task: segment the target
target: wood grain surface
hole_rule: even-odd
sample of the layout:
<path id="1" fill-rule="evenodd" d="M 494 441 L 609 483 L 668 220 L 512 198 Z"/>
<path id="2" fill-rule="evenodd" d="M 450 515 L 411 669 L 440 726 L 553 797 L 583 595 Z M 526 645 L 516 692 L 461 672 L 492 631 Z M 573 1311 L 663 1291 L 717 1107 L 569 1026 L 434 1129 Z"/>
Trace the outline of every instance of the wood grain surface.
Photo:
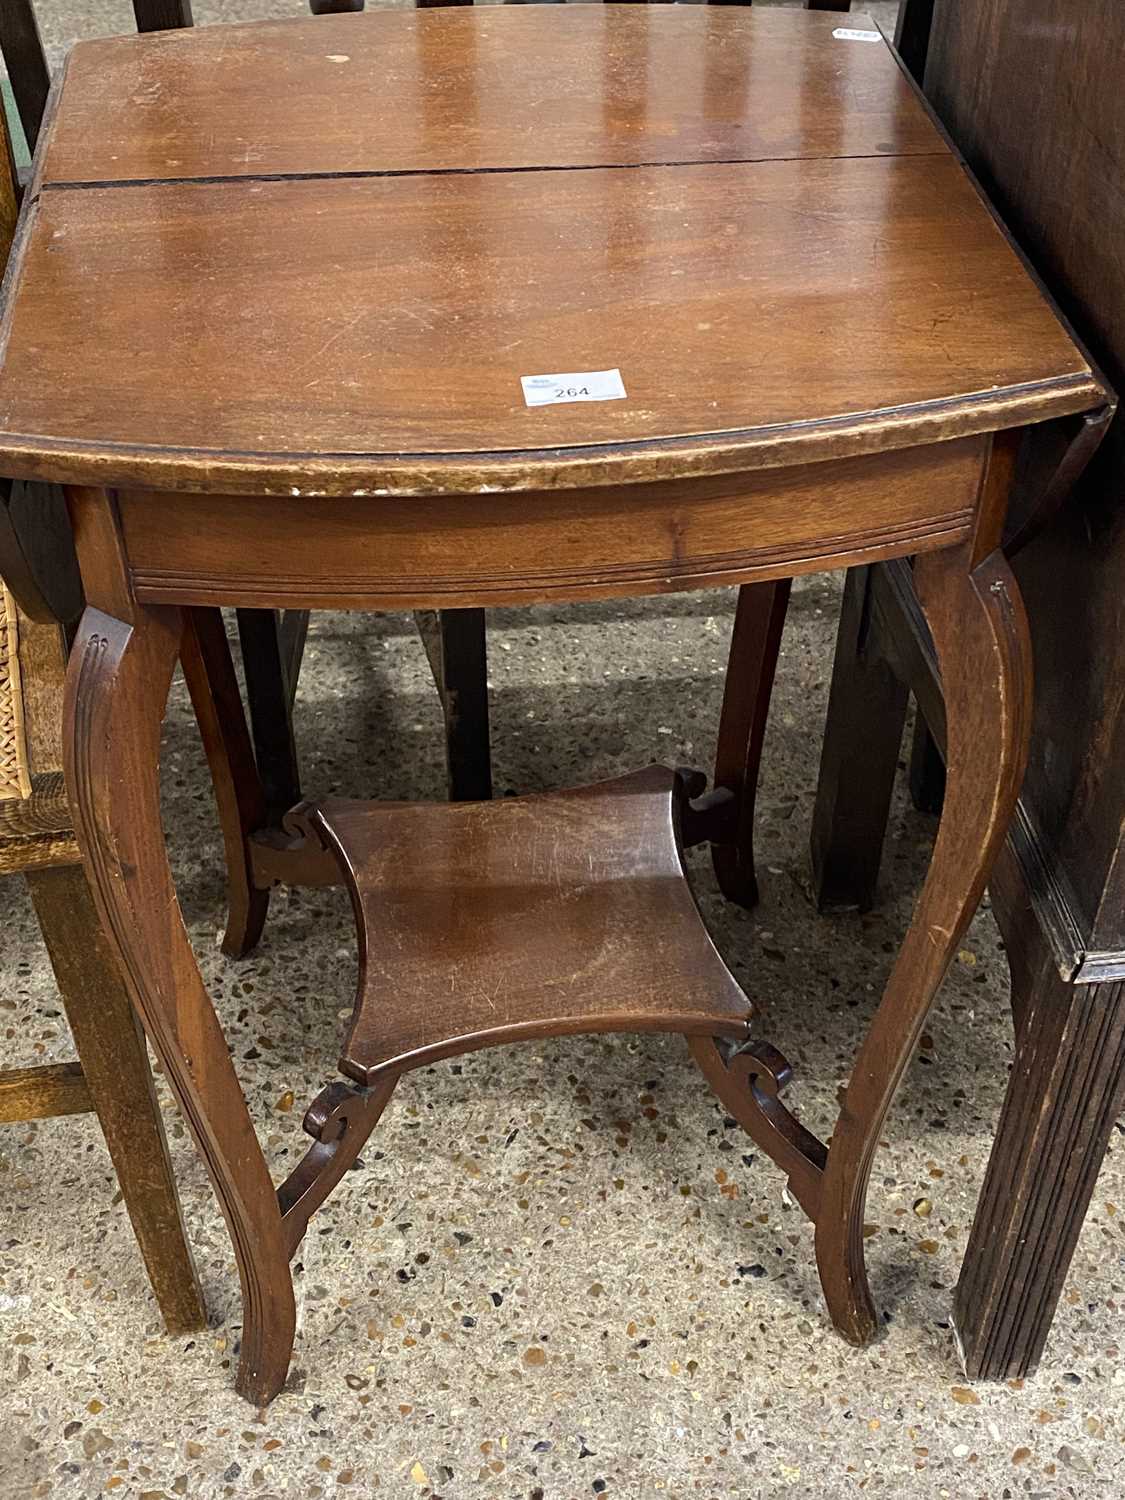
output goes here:
<path id="1" fill-rule="evenodd" d="M 695 907 L 678 852 L 673 771 L 655 767 L 577 790 L 474 803 L 405 805 L 327 800 L 311 816 L 345 869 L 360 932 L 360 976 L 356 1004 L 340 1063 L 342 1072 L 369 1087 L 382 1075 L 476 1048 L 537 1037 L 599 1031 L 664 1031 L 745 1039 L 752 1010 L 716 951 Z"/>
<path id="2" fill-rule="evenodd" d="M 952 157 L 904 157 L 658 168 L 137 186 L 45 191 L 27 228 L 22 273 L 5 325 L 7 351 L 0 377 L 0 464 L 30 477 L 243 492 L 421 491 L 591 483 L 603 477 L 653 479 L 664 473 L 735 470 L 983 431 L 1086 409 L 1104 399 L 1094 377 Z M 620 368 L 627 398 L 527 408 L 521 375 Z"/>
<path id="3" fill-rule="evenodd" d="M 321 608 L 430 608 L 643 594 L 799 573 L 946 546 L 970 532 L 988 441 L 970 438 L 886 453 L 758 473 L 669 481 L 654 485 L 444 496 L 333 497 L 310 503 L 304 496 L 250 497 L 119 491 L 117 509 L 136 595 L 151 602 Z M 85 506 L 74 506 L 81 526 Z"/>
<path id="4" fill-rule="evenodd" d="M 883 46 L 836 40 L 840 16 L 717 6 L 693 14 L 672 6 L 579 5 L 575 6 L 388 11 L 206 29 L 82 43 L 75 47 L 44 173 L 45 182 L 306 173 L 460 170 L 943 152 L 943 144 Z"/>

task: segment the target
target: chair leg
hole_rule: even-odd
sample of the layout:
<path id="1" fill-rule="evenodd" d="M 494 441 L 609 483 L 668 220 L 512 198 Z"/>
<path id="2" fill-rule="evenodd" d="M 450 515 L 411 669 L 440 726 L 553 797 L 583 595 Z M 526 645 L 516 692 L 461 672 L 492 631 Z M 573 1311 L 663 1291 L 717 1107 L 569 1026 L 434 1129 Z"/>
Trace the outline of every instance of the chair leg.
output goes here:
<path id="1" fill-rule="evenodd" d="M 144 32 L 176 28 L 192 27 L 193 21 L 190 0 L 132 0 L 138 32 Z"/>
<path id="2" fill-rule="evenodd" d="M 282 618 L 276 610 L 240 609 L 236 611 L 242 654 L 247 697 L 257 766 L 270 822 L 279 824 L 282 817 L 301 800 L 299 768 L 293 728 L 292 710 L 295 684 L 291 679 L 291 662 L 286 647 Z"/>
<path id="3" fill-rule="evenodd" d="M 222 951 L 233 957 L 243 957 L 260 939 L 268 908 L 269 891 L 255 886 L 248 840 L 267 823 L 266 802 L 253 754 L 222 616 L 218 608 L 186 610 L 181 662 L 207 757 L 224 840 L 228 886 L 228 916 Z"/>
<path id="4" fill-rule="evenodd" d="M 870 605 L 871 567 L 859 567 L 848 571 L 841 613 L 811 835 L 811 851 L 814 892 L 821 911 L 869 910 L 872 906 L 908 702 L 908 691 L 882 653 Z"/>
<path id="5" fill-rule="evenodd" d="M 832 1322 L 852 1343 L 863 1344 L 874 1335 L 876 1320 L 865 1271 L 862 1233 L 868 1177 L 886 1112 L 913 1053 L 938 987 L 979 901 L 1011 820 L 1026 764 L 1031 708 L 1031 661 L 1027 622 L 1017 585 L 1002 554 L 994 551 L 973 567 L 971 544 L 919 557 L 913 570 L 916 592 L 933 637 L 944 688 L 947 725 L 947 794 L 929 872 L 881 1002 L 858 1053 L 830 1144 L 816 1219 L 816 1255 Z"/>
<path id="6" fill-rule="evenodd" d="M 7 0 L 0 7 L 0 50 L 9 77 L 28 148 L 34 151 L 50 88 L 50 77 L 32 3 L 14 4 Z"/>
<path id="7" fill-rule="evenodd" d="M 106 940 L 208 1169 L 231 1233 L 243 1294 L 243 1333 L 237 1389 L 258 1405 L 268 1403 L 284 1384 L 295 1331 L 295 1303 L 279 1204 L 231 1059 L 229 1047 L 202 980 L 182 919 L 164 843 L 159 794 L 160 728 L 173 668 L 181 647 L 184 623 L 179 609 L 140 606 L 117 580 L 105 593 L 127 620 L 90 607 L 83 617 L 68 667 L 63 739 L 67 781 L 78 835 Z"/>
<path id="8" fill-rule="evenodd" d="M 26 878 L 79 1055 L 88 1091 L 100 1122 L 155 1295 L 169 1333 L 178 1335 L 205 1327 L 206 1314 L 193 1260 L 187 1243 L 143 1036 L 100 927 L 82 866 L 72 865 L 25 872 Z"/>
<path id="9" fill-rule="evenodd" d="M 493 797 L 487 671 L 486 612 L 480 608 L 415 611 L 415 621 L 426 652 L 443 709 L 449 801 L 488 800 Z"/>
<path id="10" fill-rule="evenodd" d="M 745 585 L 740 589 L 729 654 L 721 715 L 714 781 L 715 790 L 733 792 L 734 802 L 730 842 L 712 843 L 712 860 L 719 886 L 727 899 L 749 909 L 758 903 L 758 893 L 753 850 L 754 813 L 762 752 L 774 679 L 791 586 L 791 579 L 768 583 Z"/>
<path id="11" fill-rule="evenodd" d="M 930 815 L 940 815 L 945 794 L 945 766 L 936 742 L 920 711 L 916 714 L 909 765 L 909 784 L 912 802 L 917 811 Z"/>

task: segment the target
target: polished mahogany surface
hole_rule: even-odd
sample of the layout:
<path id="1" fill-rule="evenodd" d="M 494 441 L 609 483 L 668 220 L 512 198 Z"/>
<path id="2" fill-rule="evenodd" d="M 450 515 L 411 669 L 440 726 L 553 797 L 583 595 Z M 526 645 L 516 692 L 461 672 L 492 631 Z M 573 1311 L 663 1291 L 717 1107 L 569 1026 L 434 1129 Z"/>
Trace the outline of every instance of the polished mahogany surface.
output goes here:
<path id="1" fill-rule="evenodd" d="M 941 152 L 941 139 L 882 46 L 831 39 L 839 26 L 866 27 L 866 18 L 821 12 L 799 15 L 740 7 L 702 8 L 580 5 L 381 12 L 321 17 L 316 24 L 282 21 L 89 42 L 74 49 L 46 170 L 47 181 L 454 170 L 925 153 Z M 105 109 L 106 99 L 121 100 L 122 109 Z"/>
<path id="2" fill-rule="evenodd" d="M 550 487 L 744 469 L 927 443 L 1086 409 L 1103 399 L 1095 378 L 907 86 L 885 44 L 837 38 L 829 13 L 616 6 L 477 9 L 348 17 L 94 43 L 77 50 L 43 152 L 3 331 L 7 350 L 0 376 L 0 465 L 36 477 L 247 493 L 399 492 Z M 527 408 L 520 376 L 620 369 L 626 398 Z M 365 97 L 361 81 L 382 63 L 386 89 Z"/>
<path id="3" fill-rule="evenodd" d="M 360 985 L 340 1064 L 344 1073 L 369 1087 L 384 1073 L 495 1043 L 593 1031 L 664 1031 L 747 1040 L 752 1008 L 710 941 L 687 884 L 678 848 L 675 773 L 660 765 L 654 767 L 576 790 L 465 804 L 394 804 L 328 800 L 305 816 L 322 831 L 344 874 L 360 929 Z"/>

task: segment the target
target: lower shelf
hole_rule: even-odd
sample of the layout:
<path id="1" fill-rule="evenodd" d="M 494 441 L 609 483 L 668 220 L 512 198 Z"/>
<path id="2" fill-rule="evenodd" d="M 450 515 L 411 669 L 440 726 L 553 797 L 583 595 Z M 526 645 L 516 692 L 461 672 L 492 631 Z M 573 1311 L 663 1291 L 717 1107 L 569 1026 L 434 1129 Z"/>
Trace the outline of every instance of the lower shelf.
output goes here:
<path id="1" fill-rule="evenodd" d="M 393 804 L 333 800 L 299 809 L 291 819 L 335 855 L 353 902 L 359 936 L 360 974 L 357 998 L 340 1062 L 342 1073 L 369 1088 L 384 1077 L 455 1054 L 497 1044 L 570 1033 L 659 1031 L 746 1040 L 752 1007 L 711 942 L 683 873 L 678 832 L 680 790 L 675 772 L 656 766 L 617 779 L 574 790 L 478 803 Z"/>

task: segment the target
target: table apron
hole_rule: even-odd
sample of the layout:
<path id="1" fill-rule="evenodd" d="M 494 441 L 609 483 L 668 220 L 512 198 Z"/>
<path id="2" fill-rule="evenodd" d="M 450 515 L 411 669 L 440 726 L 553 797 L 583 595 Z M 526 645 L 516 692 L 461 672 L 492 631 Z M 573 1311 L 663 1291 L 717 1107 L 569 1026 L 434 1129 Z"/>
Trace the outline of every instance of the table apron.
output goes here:
<path id="1" fill-rule="evenodd" d="M 248 497 L 125 490 L 116 495 L 120 530 L 133 591 L 140 602 L 211 606 L 395 609 L 512 604 L 640 595 L 793 576 L 947 547 L 972 530 L 990 438 L 973 437 L 917 448 L 794 467 L 641 486 L 421 496 L 362 494 L 341 498 L 294 495 Z"/>

